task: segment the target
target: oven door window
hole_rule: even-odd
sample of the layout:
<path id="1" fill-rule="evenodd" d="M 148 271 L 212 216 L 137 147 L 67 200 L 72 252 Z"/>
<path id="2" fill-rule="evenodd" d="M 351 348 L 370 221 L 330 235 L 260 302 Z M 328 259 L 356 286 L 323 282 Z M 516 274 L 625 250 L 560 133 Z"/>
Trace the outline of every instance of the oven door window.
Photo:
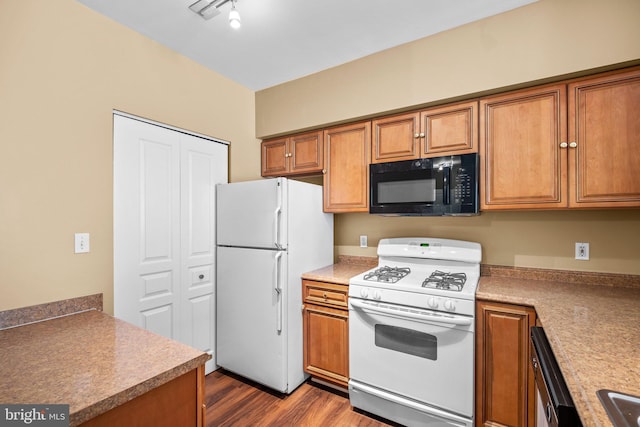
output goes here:
<path id="1" fill-rule="evenodd" d="M 375 324 L 375 344 L 376 346 L 431 360 L 437 360 L 437 337 L 433 335 L 410 329 L 395 326 L 380 324 Z"/>

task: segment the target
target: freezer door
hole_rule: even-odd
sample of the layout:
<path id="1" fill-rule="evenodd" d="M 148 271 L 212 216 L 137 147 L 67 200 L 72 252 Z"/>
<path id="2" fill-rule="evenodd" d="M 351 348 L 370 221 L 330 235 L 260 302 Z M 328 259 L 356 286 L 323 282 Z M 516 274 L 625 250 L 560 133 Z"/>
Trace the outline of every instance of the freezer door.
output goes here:
<path id="1" fill-rule="evenodd" d="M 286 208 L 287 204 L 287 180 L 282 178 L 216 185 L 217 193 L 217 245 L 262 248 L 285 248 L 287 240 L 287 212 Z"/>
<path id="2" fill-rule="evenodd" d="M 287 392 L 286 314 L 283 305 L 286 300 L 286 289 L 287 253 L 281 251 L 226 247 L 217 247 L 217 363 L 224 368 L 281 392 Z"/>

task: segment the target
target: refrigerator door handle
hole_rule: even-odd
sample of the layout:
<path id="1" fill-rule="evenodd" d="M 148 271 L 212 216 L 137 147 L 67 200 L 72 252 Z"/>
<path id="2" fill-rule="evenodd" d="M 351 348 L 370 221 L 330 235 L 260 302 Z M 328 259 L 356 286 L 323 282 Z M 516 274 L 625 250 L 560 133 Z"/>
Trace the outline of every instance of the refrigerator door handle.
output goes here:
<path id="1" fill-rule="evenodd" d="M 277 331 L 279 335 L 282 330 L 282 308 L 283 310 L 282 301 L 282 296 L 280 284 L 280 272 L 282 252 L 277 252 L 275 256 L 275 278 L 274 289 L 276 293 L 277 303 L 278 306 L 276 315 L 277 317 Z"/>
<path id="2" fill-rule="evenodd" d="M 280 222 L 281 206 L 279 206 L 275 209 L 274 213 L 275 227 L 275 245 L 276 249 L 282 249 L 282 247 L 279 242 L 280 226 Z"/>
<path id="3" fill-rule="evenodd" d="M 275 226 L 275 247 L 278 249 L 282 249 L 282 245 L 280 243 L 280 224 L 282 209 L 282 186 L 279 180 L 276 187 L 276 192 L 277 192 L 276 196 L 277 206 L 274 212 Z"/>
<path id="4" fill-rule="evenodd" d="M 280 280 L 280 261 L 282 256 L 282 252 L 277 252 L 275 255 L 275 263 L 274 284 L 274 289 L 277 294 L 280 294 L 281 290 L 279 286 Z"/>

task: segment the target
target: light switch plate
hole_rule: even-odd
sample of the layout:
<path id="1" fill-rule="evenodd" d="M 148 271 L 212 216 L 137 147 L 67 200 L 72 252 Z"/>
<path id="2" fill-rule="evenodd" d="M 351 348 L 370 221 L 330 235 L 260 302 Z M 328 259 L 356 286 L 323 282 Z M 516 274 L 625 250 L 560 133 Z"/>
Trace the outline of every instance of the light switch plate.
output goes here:
<path id="1" fill-rule="evenodd" d="M 75 253 L 90 253 L 90 233 L 75 233 Z"/>
<path id="2" fill-rule="evenodd" d="M 361 235 L 360 238 L 360 247 L 362 248 L 366 248 L 368 245 L 368 239 L 367 235 Z"/>

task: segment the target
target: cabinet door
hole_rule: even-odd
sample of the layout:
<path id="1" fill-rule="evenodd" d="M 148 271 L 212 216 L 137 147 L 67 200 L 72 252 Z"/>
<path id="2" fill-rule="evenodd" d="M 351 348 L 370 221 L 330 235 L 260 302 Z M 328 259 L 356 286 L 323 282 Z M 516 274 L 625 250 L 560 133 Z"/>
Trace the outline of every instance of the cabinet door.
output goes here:
<path id="1" fill-rule="evenodd" d="M 304 370 L 313 376 L 346 388 L 348 384 L 349 375 L 348 368 L 349 363 L 348 350 L 348 305 L 347 300 L 348 286 L 340 284 L 303 280 L 303 300 L 305 305 L 303 318 L 304 336 Z"/>
<path id="2" fill-rule="evenodd" d="M 508 94 L 486 98 L 480 101 L 480 176 L 482 185 L 481 210 L 537 208 L 547 209 L 567 207 L 567 149 L 561 147 L 561 143 L 566 141 L 566 85 L 553 85 L 533 89 L 514 92 Z"/>
<path id="3" fill-rule="evenodd" d="M 262 176 L 281 176 L 286 174 L 289 170 L 288 166 L 289 162 L 287 138 L 281 138 L 279 139 L 271 140 L 262 142 L 261 147 Z"/>
<path id="4" fill-rule="evenodd" d="M 419 113 L 411 113 L 401 115 L 383 118 L 372 121 L 372 126 L 371 163 L 377 163 L 416 159 L 420 157 Z"/>
<path id="5" fill-rule="evenodd" d="M 620 74 L 612 74 L 601 77 L 576 82 L 569 85 L 569 123 L 570 207 L 589 207 L 640 206 L 640 127 L 640 69 Z"/>
<path id="6" fill-rule="evenodd" d="M 324 131 L 325 153 L 324 198 L 324 211 L 337 213 L 350 212 L 368 212 L 369 204 L 369 178 L 368 167 L 370 159 L 371 122 L 364 122 L 336 127 Z"/>
<path id="7" fill-rule="evenodd" d="M 303 320 L 304 336 L 304 370 L 311 375 L 347 388 L 349 376 L 348 367 L 348 311 L 330 308 L 312 304 L 305 304 Z"/>
<path id="8" fill-rule="evenodd" d="M 459 154 L 474 153 L 478 151 L 477 111 L 478 107 L 478 101 L 473 101 L 424 110 L 421 114 L 422 157 L 426 157 L 445 154 Z"/>
<path id="9" fill-rule="evenodd" d="M 529 328 L 535 324 L 535 312 L 534 308 L 478 300 L 476 307 L 476 425 L 494 427 L 498 426 L 523 427 L 534 425 L 535 392 L 533 370 L 529 362 Z"/>
<path id="10" fill-rule="evenodd" d="M 320 174 L 324 166 L 323 157 L 323 134 L 322 130 L 303 134 L 295 135 L 289 138 L 289 151 L 288 155 L 290 163 L 290 174 L 308 174 L 315 173 Z"/>

